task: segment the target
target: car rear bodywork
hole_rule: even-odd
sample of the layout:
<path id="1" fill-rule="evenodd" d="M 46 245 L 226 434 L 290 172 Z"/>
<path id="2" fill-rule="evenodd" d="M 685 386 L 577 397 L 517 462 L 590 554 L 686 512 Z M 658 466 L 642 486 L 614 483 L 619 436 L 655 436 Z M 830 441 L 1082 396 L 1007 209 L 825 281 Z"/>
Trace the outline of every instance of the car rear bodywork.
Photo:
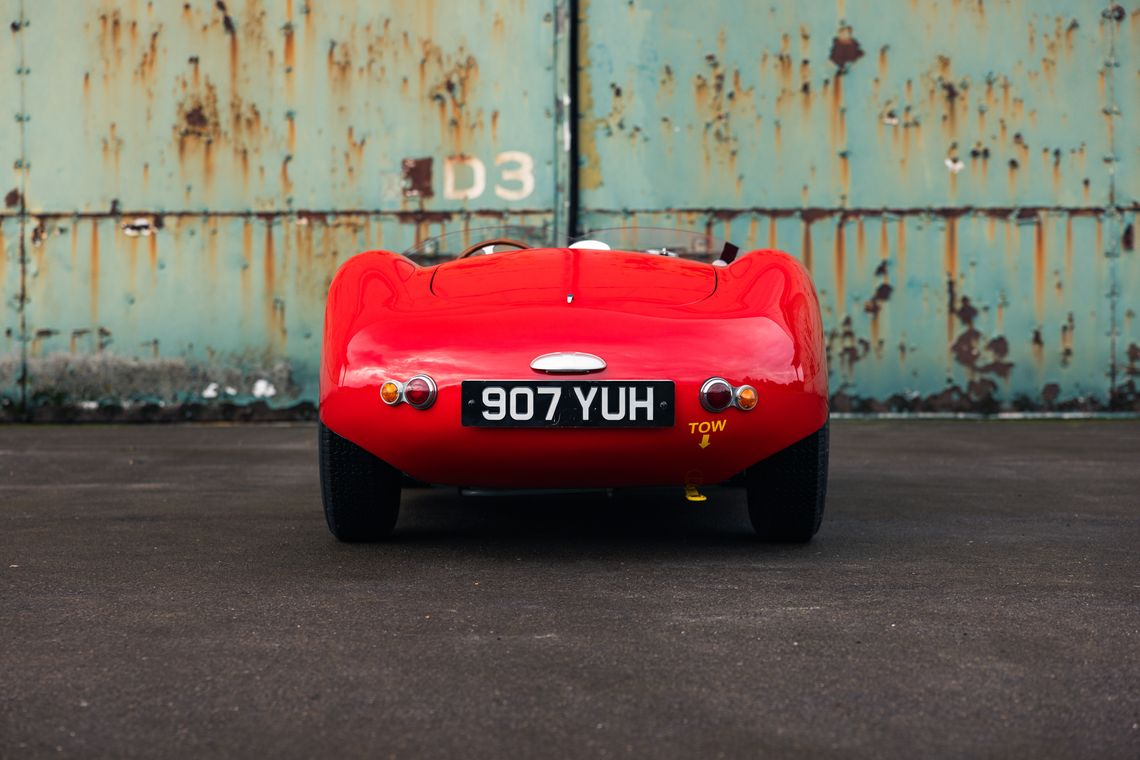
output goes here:
<path id="1" fill-rule="evenodd" d="M 649 253 L 559 248 L 546 248 L 482 255 L 425 268 L 394 252 L 369 252 L 353 257 L 340 268 L 329 289 L 321 366 L 320 418 L 328 428 L 416 479 L 429 483 L 501 488 L 565 488 L 711 484 L 721 482 L 820 429 L 827 421 L 827 380 L 819 306 L 809 275 L 793 257 L 777 251 L 753 251 L 725 267 Z M 675 383 L 675 419 L 671 428 L 486 428 L 461 425 L 461 383 L 470 380 L 541 380 L 530 363 L 550 352 L 585 352 L 602 358 L 607 365 L 590 380 L 667 380 Z M 706 411 L 699 400 L 700 387 L 712 376 L 755 387 L 760 401 L 753 410 Z M 427 374 L 439 389 L 430 409 L 384 404 L 378 390 L 386 380 L 403 381 Z"/>

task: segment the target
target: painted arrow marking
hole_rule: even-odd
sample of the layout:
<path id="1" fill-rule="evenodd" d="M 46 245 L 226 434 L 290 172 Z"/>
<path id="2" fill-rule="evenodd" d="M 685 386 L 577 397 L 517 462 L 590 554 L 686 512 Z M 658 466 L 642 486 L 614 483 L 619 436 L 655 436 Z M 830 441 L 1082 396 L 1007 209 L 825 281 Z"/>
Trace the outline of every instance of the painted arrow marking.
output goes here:
<path id="1" fill-rule="evenodd" d="M 698 444 L 702 449 L 706 448 L 710 445 L 709 434 L 704 434 L 702 439 L 700 443 Z"/>

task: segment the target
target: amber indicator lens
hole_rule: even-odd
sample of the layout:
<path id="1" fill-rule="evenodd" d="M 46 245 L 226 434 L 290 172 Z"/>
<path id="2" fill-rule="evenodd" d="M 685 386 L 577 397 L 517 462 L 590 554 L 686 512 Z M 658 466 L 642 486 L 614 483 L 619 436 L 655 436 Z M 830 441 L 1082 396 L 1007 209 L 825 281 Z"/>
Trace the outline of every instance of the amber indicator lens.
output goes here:
<path id="1" fill-rule="evenodd" d="M 700 394 L 701 403 L 707 410 L 717 412 L 725 410 L 733 403 L 734 391 L 731 385 L 725 380 L 718 378 L 712 378 L 703 384 Z"/>
<path id="2" fill-rule="evenodd" d="M 434 402 L 436 391 L 435 383 L 427 376 L 418 376 L 409 380 L 404 388 L 404 400 L 412 406 L 419 409 L 427 408 Z"/>
<path id="3" fill-rule="evenodd" d="M 380 393 L 382 400 L 389 405 L 393 405 L 399 402 L 401 389 L 400 385 L 393 381 L 387 381 L 381 386 Z"/>
<path id="4" fill-rule="evenodd" d="M 757 405 L 758 397 L 756 390 L 752 386 L 745 385 L 736 389 L 736 397 L 735 401 L 738 408 L 745 411 L 749 411 Z"/>

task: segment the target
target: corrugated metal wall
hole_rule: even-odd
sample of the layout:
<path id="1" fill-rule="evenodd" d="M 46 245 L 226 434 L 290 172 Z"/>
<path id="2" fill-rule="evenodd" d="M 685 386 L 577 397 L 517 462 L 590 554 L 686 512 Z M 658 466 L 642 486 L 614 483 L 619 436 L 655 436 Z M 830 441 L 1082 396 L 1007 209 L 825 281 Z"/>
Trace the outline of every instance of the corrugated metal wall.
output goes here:
<path id="1" fill-rule="evenodd" d="M 12 168 L 0 220 L 5 331 L 0 349 L 0 407 L 7 418 L 203 417 L 311 413 L 325 288 L 338 262 L 366 247 L 406 248 L 427 235 L 505 222 L 550 228 L 640 225 L 709 229 L 748 247 L 779 246 L 801 257 L 817 277 L 828 327 L 836 411 L 1132 410 L 1139 408 L 1140 329 L 1134 324 L 1140 278 L 1132 239 L 1140 192 L 1138 7 L 1053 0 L 871 0 L 806 3 L 482 0 L 468 3 L 325 0 L 195 2 L 0 0 L 6 24 L 0 83 L 0 159 Z"/>

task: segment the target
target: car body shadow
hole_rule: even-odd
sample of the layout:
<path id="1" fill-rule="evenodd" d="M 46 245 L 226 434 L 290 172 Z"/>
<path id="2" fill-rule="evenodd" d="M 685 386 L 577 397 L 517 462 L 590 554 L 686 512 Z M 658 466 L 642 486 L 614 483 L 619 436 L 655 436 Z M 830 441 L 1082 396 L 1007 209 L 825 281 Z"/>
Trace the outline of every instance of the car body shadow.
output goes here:
<path id="1" fill-rule="evenodd" d="M 706 489 L 707 502 L 687 503 L 680 489 L 636 489 L 563 494 L 463 496 L 454 489 L 438 488 L 405 490 L 400 519 L 390 540 L 377 544 L 348 545 L 374 551 L 418 549 L 461 553 L 468 551 L 551 557 L 581 557 L 584 553 L 613 552 L 635 555 L 646 549 L 655 553 L 691 555 L 707 548 L 720 553 L 731 547 L 744 552 L 803 553 L 804 545 L 766 545 L 757 538 L 749 522 L 743 489 L 719 487 Z"/>

